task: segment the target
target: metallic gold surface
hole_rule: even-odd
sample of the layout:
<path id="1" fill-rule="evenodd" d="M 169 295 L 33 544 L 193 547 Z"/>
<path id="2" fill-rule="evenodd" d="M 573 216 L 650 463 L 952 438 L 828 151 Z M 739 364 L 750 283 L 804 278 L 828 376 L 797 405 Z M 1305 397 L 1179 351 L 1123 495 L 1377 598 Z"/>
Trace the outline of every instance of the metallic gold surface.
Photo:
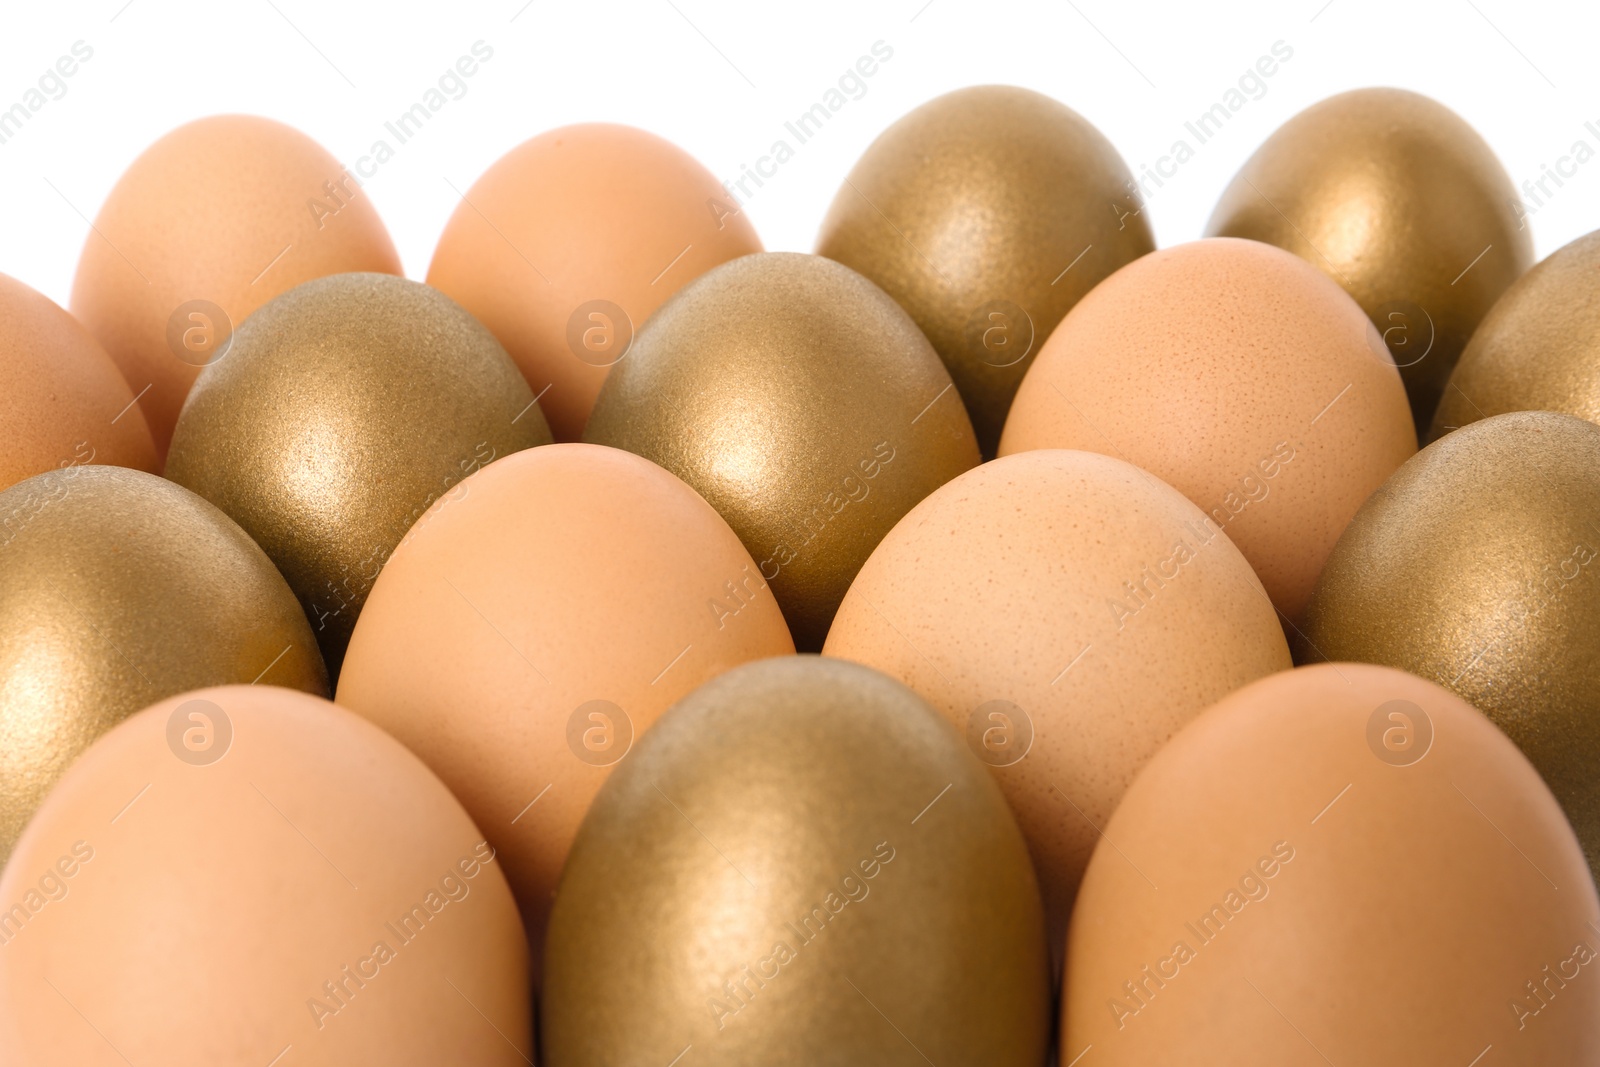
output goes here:
<path id="1" fill-rule="evenodd" d="M 196 495 L 153 475 L 115 467 L 77 466 L 38 475 L 0 492 L 0 862 L 7 856 L 32 813 L 64 770 L 92 741 L 133 712 L 177 693 L 212 685 L 259 682 L 327 695 L 327 676 L 310 629 L 291 592 L 266 556 L 235 523 Z"/>
<path id="2" fill-rule="evenodd" d="M 819 650 L 840 601 L 866 558 L 895 522 L 931 491 L 979 461 L 971 426 L 946 370 L 914 323 L 884 292 L 858 274 L 826 258 L 792 253 L 749 255 L 713 269 L 675 294 L 641 329 L 627 358 L 611 370 L 587 426 L 585 441 L 627 449 L 660 464 L 701 493 L 739 535 L 771 587 L 801 651 Z"/>
<path id="3" fill-rule="evenodd" d="M 1155 247 L 1146 213 L 1128 168 L 1109 141 L 1077 113 L 1045 95 L 1010 86 L 978 86 L 946 94 L 912 111 L 881 134 L 850 172 L 821 227 L 816 252 L 859 271 L 887 291 L 908 311 L 943 359 L 965 401 L 985 457 L 993 456 L 1013 396 L 1040 346 L 1066 312 L 1102 278 Z"/>
<path id="4" fill-rule="evenodd" d="M 355 621 L 378 570 L 418 516 L 470 473 L 501 455 L 552 440 L 547 425 L 519 371 L 489 332 L 447 297 L 422 284 L 383 274 L 341 274 L 307 282 L 272 300 L 241 324 L 225 357 L 206 367 L 192 390 L 174 432 L 166 475 L 216 504 L 252 535 L 282 572 L 302 604 L 335 679 Z"/>
<path id="5" fill-rule="evenodd" d="M 1458 427 L 1496 414 L 1529 410 L 1558 411 L 1600 423 L 1600 231 L 1595 231 L 1557 250 L 1508 288 L 1475 332 L 1451 378 L 1434 420 L 1431 436 L 1435 439 Z"/>
<path id="6" fill-rule="evenodd" d="M 579 832 L 558 889 L 547 940 L 542 1021 L 545 1062 L 550 1067 L 669 1064 L 688 1049 L 695 1065 L 1029 1065 L 1043 1063 L 1050 1026 L 1050 997 L 1041 904 L 1025 844 L 996 784 L 950 726 L 905 686 L 859 665 L 807 656 L 770 659 L 740 667 L 702 686 L 659 719 L 603 787 Z"/>
<path id="7" fill-rule="evenodd" d="M 1301 112 L 1275 132 L 1242 167 L 1220 199 L 1207 226 L 1207 235 L 1249 238 L 1284 247 L 1319 267 L 1342 285 L 1374 321 L 1402 372 L 1420 438 L 1425 435 L 1446 380 L 1476 326 L 1502 292 L 1532 264 L 1532 236 L 1518 217 L 1516 194 L 1502 165 L 1482 138 L 1455 113 L 1427 97 L 1404 90 L 1373 87 L 1340 94 Z"/>
<path id="8" fill-rule="evenodd" d="M 1404 464 L 1358 513 L 1342 536 L 1321 577 L 1295 649 L 1298 662 L 1356 660 L 1398 667 L 1447 686 L 1483 711 L 1514 740 L 1547 781 L 1575 828 L 1593 871 L 1600 877 L 1600 426 L 1556 412 L 1525 412 L 1496 416 L 1451 433 Z"/>

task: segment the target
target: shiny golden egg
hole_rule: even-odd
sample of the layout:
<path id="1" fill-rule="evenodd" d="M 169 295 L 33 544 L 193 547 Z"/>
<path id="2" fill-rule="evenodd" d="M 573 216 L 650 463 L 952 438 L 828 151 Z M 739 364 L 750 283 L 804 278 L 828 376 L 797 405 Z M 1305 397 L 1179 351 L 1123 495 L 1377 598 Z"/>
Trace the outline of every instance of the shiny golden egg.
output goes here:
<path id="1" fill-rule="evenodd" d="M 1066 312 L 1104 277 L 1155 247 L 1144 204 L 1127 166 L 1111 143 L 1082 116 L 1047 96 L 1019 87 L 991 85 L 961 89 L 925 103 L 892 125 L 871 145 L 846 178 L 822 225 L 816 251 L 861 273 L 882 287 L 909 312 L 943 359 L 968 409 L 983 453 L 993 456 L 1012 398 L 1040 346 Z"/>
<path id="2" fill-rule="evenodd" d="M 1356 515 L 1335 547 L 1309 605 L 1295 653 L 1298 661 L 1351 660 L 1394 666 L 1445 685 L 1485 713 L 1513 739 L 1543 776 L 1573 824 L 1593 870 L 1600 874 L 1600 620 L 1600 426 L 1571 416 L 1544 411 L 1498 415 L 1449 434 L 1405 463 Z"/>
<path id="3" fill-rule="evenodd" d="M 68 766 L 95 739 L 138 709 L 180 692 L 211 685 L 260 682 L 326 695 L 327 676 L 312 633 L 289 588 L 261 549 L 229 518 L 198 496 L 159 477 L 119 467 L 75 465 L 38 475 L 0 492 L 0 861 L 4 861 L 30 817 Z"/>
<path id="4" fill-rule="evenodd" d="M 713 269 L 681 290 L 644 325 L 627 357 L 611 369 L 584 434 L 586 441 L 633 451 L 668 469 L 704 496 L 740 537 L 780 605 L 800 651 L 817 651 L 850 581 L 887 531 L 924 496 L 979 461 L 971 425 L 944 366 L 915 324 L 882 290 L 852 270 L 823 257 L 792 253 L 749 255 Z"/>
<path id="5" fill-rule="evenodd" d="M 1286 248 L 1317 266 L 1342 285 L 1376 324 L 1402 372 L 1419 435 L 1425 434 L 1448 377 L 1474 329 L 1503 291 L 1532 265 L 1533 245 L 1508 175 L 1488 145 L 1460 116 L 1429 98 L 1401 89 L 1367 88 L 1336 95 L 1301 112 L 1273 134 L 1244 165 L 1220 198 L 1207 227 L 1207 235 L 1251 238 Z"/>
<path id="6" fill-rule="evenodd" d="M 989 772 L 933 709 L 899 683 L 859 665 L 806 656 L 775 658 L 737 668 L 697 689 L 662 717 L 606 782 L 578 833 L 557 893 L 547 939 L 541 1020 L 546 1065 L 558 1067 L 690 1062 L 701 1065 L 934 1064 L 1039 1067 L 1050 1032 L 1050 995 L 1041 904 L 1024 840 Z"/>
<path id="7" fill-rule="evenodd" d="M 166 475 L 214 503 L 243 527 L 281 570 L 305 610 L 332 675 L 336 677 L 360 607 L 385 560 L 417 518 L 465 477 L 499 456 L 552 440 L 535 398 L 505 351 L 487 330 L 446 296 L 420 283 L 382 274 L 342 274 L 307 282 L 273 300 L 241 324 L 225 357 L 206 367 L 177 420 Z"/>

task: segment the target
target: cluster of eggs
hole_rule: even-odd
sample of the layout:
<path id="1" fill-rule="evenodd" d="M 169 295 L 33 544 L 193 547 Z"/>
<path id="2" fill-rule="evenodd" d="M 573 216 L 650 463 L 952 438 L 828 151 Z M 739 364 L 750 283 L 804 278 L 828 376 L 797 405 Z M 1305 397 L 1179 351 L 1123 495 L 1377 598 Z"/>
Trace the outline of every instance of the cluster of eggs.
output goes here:
<path id="1" fill-rule="evenodd" d="M 174 130 L 132 164 L 93 224 L 67 311 L 4 276 L 0 283 L 0 1060 L 8 1064 L 251 1063 L 694 1064 L 1516 1063 L 1577 1066 L 1600 1058 L 1600 494 L 1600 232 L 1538 264 L 1504 170 L 1474 131 L 1440 104 L 1400 90 L 1352 91 L 1300 113 L 1261 147 L 1222 196 L 1204 239 L 1157 251 L 1138 184 L 1104 136 L 1056 100 L 990 86 L 936 98 L 887 129 L 844 181 L 811 255 L 765 252 L 736 196 L 681 150 L 642 131 L 598 124 L 550 131 L 506 154 L 460 200 L 423 283 L 409 281 L 360 183 L 302 134 L 264 119 L 220 116 Z"/>

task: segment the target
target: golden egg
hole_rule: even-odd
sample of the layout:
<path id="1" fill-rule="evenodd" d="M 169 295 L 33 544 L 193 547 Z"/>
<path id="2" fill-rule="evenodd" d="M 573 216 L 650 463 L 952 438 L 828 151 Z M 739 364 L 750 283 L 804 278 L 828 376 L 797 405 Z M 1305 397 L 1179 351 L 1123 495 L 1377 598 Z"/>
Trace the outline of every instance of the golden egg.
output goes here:
<path id="1" fill-rule="evenodd" d="M 816 251 L 864 274 L 900 302 L 927 336 L 949 370 L 971 417 L 983 454 L 992 457 L 1014 394 L 1038 349 L 1066 312 L 1101 279 L 1155 247 L 1148 218 L 1128 168 L 1111 143 L 1079 114 L 1047 96 L 1018 87 L 992 85 L 960 89 L 922 105 L 884 131 L 851 170 L 823 222 Z"/>
<path id="2" fill-rule="evenodd" d="M 97 462 L 149 471 L 157 470 L 155 451 L 145 419 L 120 371 L 92 336 L 68 313 L 46 297 L 13 278 L 0 274 L 0 427 L 0 489 L 53 469 Z"/>
<path id="3" fill-rule="evenodd" d="M 656 308 L 682 286 L 722 262 L 763 249 L 747 216 L 713 175 L 679 147 L 645 131 L 615 124 L 587 123 L 550 130 L 510 150 L 475 181 L 450 218 L 435 251 L 426 279 L 483 322 L 505 346 L 538 396 L 557 440 L 577 441 L 611 366 L 627 356 L 635 332 Z"/>
<path id="4" fill-rule="evenodd" d="M 910 686 L 949 719 L 1000 783 L 1029 843 L 1042 886 L 1053 951 L 1059 956 L 1076 888 L 1102 827 L 1141 765 L 1194 715 L 1235 688 L 1290 665 L 1290 654 L 1271 602 L 1245 558 L 1216 523 L 1172 487 L 1126 462 L 1086 451 L 1036 450 L 998 459 L 959 476 L 922 501 L 884 539 L 853 582 L 828 635 L 824 654 L 872 666 Z"/>
<path id="5" fill-rule="evenodd" d="M 604 785 L 580 830 L 558 888 L 547 942 L 541 1019 L 545 1063 L 558 1067 L 691 1062 L 704 1065 L 949 1064 L 1037 1067 L 1044 1059 L 1050 1026 L 1049 981 L 1040 901 L 1025 843 L 994 780 L 937 713 L 897 681 L 855 664 L 804 656 L 771 659 L 737 668 L 697 689 L 662 717 Z"/>
<path id="6" fill-rule="evenodd" d="M 1600 422 L 1600 230 L 1571 242 L 1542 261 L 1507 290 L 1473 335 L 1454 372 L 1434 419 L 1432 434 L 1435 439 L 1456 428 L 1493 415 L 1524 410 L 1553 410 Z"/>
<path id="7" fill-rule="evenodd" d="M 1402 372 L 1419 436 L 1425 434 L 1448 377 L 1474 329 L 1503 291 L 1532 264 L 1533 246 L 1509 178 L 1487 143 L 1457 114 L 1425 96 L 1399 89 L 1367 88 L 1339 94 L 1302 111 L 1272 135 L 1243 166 L 1220 199 L 1207 226 L 1207 235 L 1251 238 L 1284 247 L 1320 268 L 1344 287 L 1378 327 Z"/>
<path id="8" fill-rule="evenodd" d="M 70 763 L 99 736 L 133 712 L 170 695 L 209 685 L 259 682 L 326 694 L 328 678 L 311 632 L 288 586 L 256 544 L 228 517 L 196 495 L 157 476 L 117 467 L 79 465 L 38 475 L 0 492 L 0 862 L 8 854 L 29 818 Z"/>
<path id="9" fill-rule="evenodd" d="M 422 757 L 457 795 L 499 854 L 525 916 L 536 968 L 551 899 L 568 849 L 589 803 L 610 772 L 663 711 L 703 682 L 742 662 L 794 652 L 781 612 L 736 534 L 697 493 L 657 465 L 622 450 L 571 442 L 520 452 L 472 475 L 419 520 L 385 565 L 362 611 L 339 680 L 337 701 L 371 719 Z"/>
<path id="10" fill-rule="evenodd" d="M 1156 755 L 1128 790 L 1090 864 L 1072 920 L 1058 1062 L 1127 1067 L 1177 1063 L 1194 1067 L 1404 1067 L 1427 1064 L 1587 1067 L 1600 1059 L 1600 908 L 1579 848 L 1551 795 L 1516 748 L 1477 711 L 1437 685 L 1390 668 L 1344 662 L 1281 672 L 1237 691 L 1201 714 Z"/>
<path id="11" fill-rule="evenodd" d="M 108 195 L 84 244 L 73 285 L 70 308 L 117 362 L 144 410 L 159 455 L 165 456 L 180 409 L 201 368 L 226 354 L 231 333 L 255 308 L 304 281 L 339 272 L 370 271 L 401 274 L 401 264 L 387 230 L 355 177 L 322 146 L 289 126 L 255 115 L 216 115 L 193 121 L 164 135 L 132 162 Z"/>
<path id="12" fill-rule="evenodd" d="M 452 300 L 422 284 L 383 274 L 342 274 L 307 282 L 267 304 L 239 327 L 226 357 L 208 366 L 195 385 L 174 433 L 166 474 L 220 507 L 260 544 L 289 582 L 313 627 L 331 675 L 336 678 L 356 617 L 383 563 L 417 518 L 466 476 L 504 454 L 551 441 L 549 430 L 525 381 L 494 337 Z"/>
<path id="13" fill-rule="evenodd" d="M 1575 828 L 1595 873 L 1600 876 L 1600 564 L 1600 426 L 1560 413 L 1526 412 L 1494 416 L 1449 434 L 1403 465 L 1357 514 L 1330 557 L 1305 616 L 1304 637 L 1295 643 L 1297 661 L 1352 660 L 1396 666 L 1448 687 L 1484 712 L 1514 740 L 1544 777 Z"/>
<path id="14" fill-rule="evenodd" d="M 971 426 L 944 366 L 914 323 L 882 290 L 855 272 L 821 256 L 765 252 L 725 263 L 685 287 L 644 324 L 627 359 L 613 368 L 595 405 L 584 440 L 626 449 L 656 462 L 700 492 L 739 535 L 784 612 L 799 650 L 818 651 L 841 599 L 862 563 L 895 522 L 928 493 L 979 461 Z"/>
<path id="15" fill-rule="evenodd" d="M 524 1067 L 534 1054 L 521 923 L 497 856 L 450 793 L 416 758 L 375 726 L 324 700 L 269 685 L 210 688 L 183 694 L 146 708 L 100 739 L 65 776 L 22 838 L 0 884 L 0 1062 L 38 1067 L 160 1063 L 180 1067 L 391 1064 L 397 1067 Z"/>

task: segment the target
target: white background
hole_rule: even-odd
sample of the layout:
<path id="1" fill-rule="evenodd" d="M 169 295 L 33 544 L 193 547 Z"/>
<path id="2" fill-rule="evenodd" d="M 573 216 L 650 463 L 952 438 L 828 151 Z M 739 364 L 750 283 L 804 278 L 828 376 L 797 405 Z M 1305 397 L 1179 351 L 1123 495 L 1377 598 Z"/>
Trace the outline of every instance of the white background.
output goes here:
<path id="1" fill-rule="evenodd" d="M 736 179 L 877 40 L 895 52 L 852 100 L 748 201 L 747 208 L 768 249 L 810 250 L 822 215 L 848 169 L 879 131 L 916 105 L 953 88 L 991 82 L 1018 84 L 1052 95 L 1096 123 L 1134 168 L 1153 162 L 1277 40 L 1295 54 L 1242 110 L 1150 199 L 1148 209 L 1161 246 L 1198 237 L 1222 188 L 1249 153 L 1290 115 L 1335 92 L 1368 85 L 1398 85 L 1428 94 L 1459 112 L 1485 136 L 1517 184 L 1538 177 L 1581 138 L 1600 151 L 1600 87 L 1600 4 L 1511 0 L 1284 0 L 1219 4 L 1123 0 L 851 0 L 780 5 L 724 0 L 459 0 L 453 3 L 338 4 L 325 0 L 116 0 L 25 4 L 0 0 L 0 110 L 16 102 L 78 40 L 95 54 L 0 152 L 0 268 L 65 304 L 88 226 L 119 174 L 143 148 L 171 128 L 204 114 L 250 111 L 303 129 L 348 166 L 480 38 L 494 50 L 461 99 L 451 101 L 365 185 L 414 279 L 424 277 L 438 233 L 464 190 L 502 153 L 543 129 L 602 119 L 645 127 L 683 146 L 722 179 Z M 1587 163 L 1530 218 L 1539 257 L 1600 225 L 1600 158 Z"/>

